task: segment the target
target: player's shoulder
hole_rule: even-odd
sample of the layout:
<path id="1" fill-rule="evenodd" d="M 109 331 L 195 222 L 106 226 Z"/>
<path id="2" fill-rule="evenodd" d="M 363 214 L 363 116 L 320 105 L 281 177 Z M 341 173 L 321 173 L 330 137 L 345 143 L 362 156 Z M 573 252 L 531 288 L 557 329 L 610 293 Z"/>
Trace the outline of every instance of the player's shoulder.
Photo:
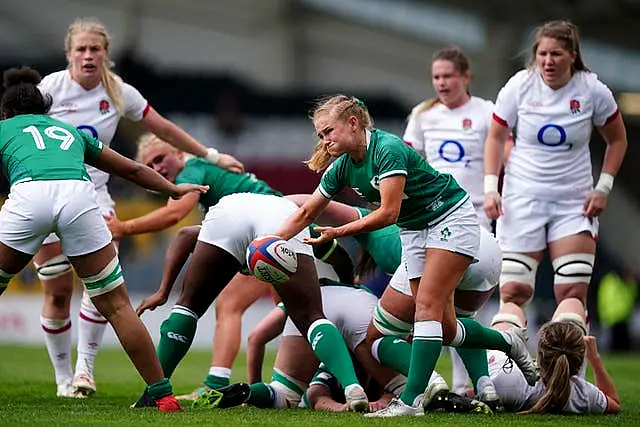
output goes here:
<path id="1" fill-rule="evenodd" d="M 53 91 L 60 90 L 62 89 L 67 80 L 71 78 L 68 70 L 65 69 L 51 73 L 43 77 L 39 84 L 39 87 L 49 93 Z"/>
<path id="2" fill-rule="evenodd" d="M 494 108 L 494 104 L 492 100 L 490 100 L 475 96 L 471 96 L 469 101 L 469 105 L 470 109 L 484 113 L 492 113 Z"/>
<path id="3" fill-rule="evenodd" d="M 580 89 L 592 91 L 604 88 L 608 88 L 605 83 L 601 81 L 596 73 L 589 71 L 578 71 L 573 75 L 574 84 Z"/>

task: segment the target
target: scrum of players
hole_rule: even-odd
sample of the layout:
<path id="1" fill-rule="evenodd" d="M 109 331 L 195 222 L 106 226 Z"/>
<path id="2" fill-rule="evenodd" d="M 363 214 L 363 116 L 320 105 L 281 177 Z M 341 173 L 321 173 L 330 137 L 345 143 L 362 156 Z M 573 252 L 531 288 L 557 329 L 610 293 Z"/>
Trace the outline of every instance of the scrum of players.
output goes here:
<path id="1" fill-rule="evenodd" d="M 179 400 L 197 407 L 224 408 L 237 405 L 363 412 L 368 417 L 420 416 L 429 411 L 491 414 L 500 411 L 527 413 L 617 413 L 620 399 L 589 332 L 585 304 L 594 262 L 598 222 L 627 149 L 625 127 L 613 95 L 582 60 L 577 26 L 567 21 L 549 21 L 538 28 L 527 66 L 507 80 L 494 102 L 470 95 L 470 63 L 459 47 L 444 47 L 433 55 L 430 70 L 435 97 L 413 107 L 403 137 L 375 128 L 365 101 L 342 93 L 320 99 L 310 113 L 318 139 L 306 166 L 322 175 L 313 194 L 285 196 L 245 170 L 238 159 L 204 146 L 152 108 L 143 96 L 110 70 L 108 31 L 96 19 L 78 19 L 70 25 L 64 46 L 69 68 L 43 77 L 28 68 L 5 70 L 0 115 L 0 146 L 2 169 L 11 183 L 10 198 L 2 207 L 0 238 L 0 294 L 19 271 L 33 259 L 45 293 L 41 322 L 55 375 L 57 396 L 84 399 L 97 391 L 93 374 L 95 358 L 107 323 L 115 328 L 121 343 L 147 385 L 132 408 L 153 407 L 166 412 L 183 410 Z M 116 250 L 122 236 L 164 230 L 188 215 L 200 203 L 208 212 L 200 225 L 180 229 L 168 248 L 160 287 L 134 310 L 127 296 Z M 176 399 L 171 384 L 172 374 L 191 346 L 199 320 L 215 300 L 220 304 L 211 364 L 200 387 Z M 526 307 L 533 297 L 536 272 L 545 249 L 551 254 L 557 307 L 552 320 L 539 328 L 535 362 L 527 347 Z M 111 173 L 168 196 L 167 204 L 138 218 L 119 221 L 106 185 Z M 246 249 L 264 235 L 276 235 L 297 258 L 297 268 L 286 272 L 275 260 L 269 268 L 289 279 L 268 284 L 253 277 L 246 267 Z M 252 331 L 247 347 L 247 383 L 230 383 L 232 365 L 239 348 L 241 313 L 263 295 L 272 295 L 276 306 Z M 190 256 L 180 295 L 162 325 L 156 350 L 138 316 L 167 302 L 179 272 Z M 139 139 L 136 163 L 108 148 L 121 116 L 140 122 L 149 132 Z M 78 361 L 72 370 L 69 308 L 74 273 L 85 284 L 79 319 Z M 594 126 L 607 144 L 601 173 L 594 185 L 589 145 Z M 261 371 L 266 343 L 282 334 L 270 382 L 262 382 Z M 434 369 L 444 346 L 450 348 L 453 364 L 453 388 Z M 498 288 L 501 306 L 487 327 L 474 317 Z M 374 267 L 385 272 L 389 284 L 377 294 L 363 285 Z M 361 206 L 350 206 L 331 200 L 347 186 L 362 198 Z M 354 238 L 361 254 L 356 266 L 339 241 Z M 587 362 L 594 369 L 595 385 L 583 378 Z"/>

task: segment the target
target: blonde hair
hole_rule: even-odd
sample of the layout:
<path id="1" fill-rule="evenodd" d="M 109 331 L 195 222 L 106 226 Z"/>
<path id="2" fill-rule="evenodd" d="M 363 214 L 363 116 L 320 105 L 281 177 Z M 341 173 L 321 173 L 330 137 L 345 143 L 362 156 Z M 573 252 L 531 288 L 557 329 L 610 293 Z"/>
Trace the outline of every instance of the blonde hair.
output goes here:
<path id="1" fill-rule="evenodd" d="M 555 321 L 544 324 L 539 332 L 538 354 L 537 361 L 540 371 L 541 379 L 546 389 L 544 394 L 533 407 L 523 413 L 561 413 L 569 400 L 571 391 L 571 377 L 578 374 L 584 361 L 585 354 L 584 333 L 576 324 L 570 321 Z"/>
<path id="2" fill-rule="evenodd" d="M 560 20 L 548 22 L 536 29 L 535 39 L 532 45 L 530 58 L 526 65 L 530 68 L 535 67 L 537 50 L 540 42 L 542 38 L 552 38 L 559 42 L 565 50 L 571 53 L 575 53 L 575 59 L 572 65 L 572 71 L 590 71 L 583 59 L 581 53 L 579 39 L 579 30 L 577 26 L 570 21 Z"/>
<path id="3" fill-rule="evenodd" d="M 176 148 L 173 146 L 151 133 L 145 133 L 139 137 L 136 143 L 137 147 L 136 157 L 136 161 L 144 163 L 143 158 L 145 154 L 148 149 L 154 146 L 161 145 L 166 145 L 174 149 Z"/>
<path id="4" fill-rule="evenodd" d="M 355 116 L 363 129 L 373 129 L 373 121 L 364 102 L 356 97 L 339 94 L 321 98 L 316 104 L 309 115 L 310 119 L 314 120 L 321 114 L 335 114 L 338 119 L 345 119 L 351 116 Z M 316 172 L 322 172 L 329 164 L 332 156 L 327 152 L 326 147 L 322 140 L 317 140 L 313 153 L 310 159 L 304 162 L 310 169 Z"/>
<path id="5" fill-rule="evenodd" d="M 116 110 L 122 111 L 122 100 L 121 91 L 122 79 L 111 70 L 114 66 L 113 62 L 108 58 L 110 39 L 108 32 L 104 24 L 96 18 L 77 18 L 68 28 L 67 34 L 65 40 L 65 51 L 70 53 L 72 46 L 72 41 L 73 35 L 79 32 L 89 32 L 97 34 L 103 38 L 103 46 L 107 54 L 103 64 L 101 75 L 101 81 L 109 97 L 114 103 Z"/>

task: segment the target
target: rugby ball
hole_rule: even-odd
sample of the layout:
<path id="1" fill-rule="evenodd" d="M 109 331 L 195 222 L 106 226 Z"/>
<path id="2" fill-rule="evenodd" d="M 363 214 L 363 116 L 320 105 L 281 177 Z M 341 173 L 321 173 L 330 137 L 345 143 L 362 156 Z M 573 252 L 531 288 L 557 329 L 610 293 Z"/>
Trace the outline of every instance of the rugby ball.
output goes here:
<path id="1" fill-rule="evenodd" d="M 289 245 L 286 241 L 277 236 L 263 236 L 252 241 L 247 248 L 246 255 L 247 266 L 250 272 L 259 280 L 274 284 L 279 284 L 288 281 L 291 275 L 297 271 L 297 254 Z"/>

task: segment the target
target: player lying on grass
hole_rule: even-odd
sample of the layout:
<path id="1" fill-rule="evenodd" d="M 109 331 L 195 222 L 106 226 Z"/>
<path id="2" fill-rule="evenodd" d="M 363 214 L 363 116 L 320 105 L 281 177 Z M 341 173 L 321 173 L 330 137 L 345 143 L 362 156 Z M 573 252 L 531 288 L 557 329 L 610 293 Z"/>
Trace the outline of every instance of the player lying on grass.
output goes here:
<path id="1" fill-rule="evenodd" d="M 158 355 L 165 375 L 169 378 L 189 349 L 196 331 L 197 322 L 221 292 L 245 264 L 245 253 L 250 243 L 258 237 L 272 234 L 298 206 L 250 174 L 235 174 L 198 159 L 184 160 L 184 154 L 155 137 L 140 145 L 138 158 L 171 181 L 207 184 L 211 189 L 204 198 L 189 198 L 188 204 L 175 210 L 171 203 L 144 216 L 124 222 L 126 234 L 131 234 L 162 230 L 177 222 L 176 218 L 182 218 L 199 202 L 207 211 L 184 280 L 181 294 L 169 317 L 161 326 L 161 337 L 158 346 Z M 344 384 L 350 408 L 361 411 L 368 409 L 368 402 L 363 389 L 358 383 L 346 346 L 338 330 L 323 314 L 321 298 L 312 250 L 302 239 L 309 238 L 309 231 L 305 229 L 288 241 L 289 248 L 297 254 L 298 265 L 297 270 L 288 281 L 274 286 L 297 326 L 314 345 L 314 352 Z M 146 407 L 148 400 L 144 394 L 135 404 Z"/>
<path id="2" fill-rule="evenodd" d="M 10 69 L 3 74 L 5 91 L 0 102 L 0 155 L 1 169 L 10 182 L 10 194 L 0 213 L 0 294 L 5 290 L 12 277 L 20 272 L 31 260 L 49 234 L 53 232 L 60 238 L 62 248 L 84 285 L 95 306 L 113 327 L 123 347 L 147 385 L 146 392 L 150 397 L 150 403 L 161 411 L 177 411 L 182 409 L 172 394 L 172 386 L 162 371 L 148 332 L 130 305 L 116 251 L 109 232 L 96 201 L 95 188 L 85 168 L 85 162 L 107 172 L 116 174 L 149 189 L 177 198 L 192 192 L 205 193 L 207 186 L 189 184 L 176 186 L 151 169 L 122 156 L 72 126 L 46 116 L 52 102 L 51 98 L 42 94 L 37 87 L 40 77 L 37 71 L 26 68 Z"/>
<path id="3" fill-rule="evenodd" d="M 583 303 L 578 298 L 568 298 L 559 303 L 551 321 L 542 326 L 538 333 L 537 363 L 539 367 L 541 379 L 533 386 L 529 386 L 519 368 L 508 363 L 505 353 L 493 350 L 488 352 L 490 375 L 502 400 L 505 410 L 514 412 L 535 413 L 564 413 L 585 414 L 618 413 L 620 409 L 620 400 L 616 388 L 599 355 L 595 337 L 585 335 L 585 316 Z M 493 327 L 499 330 L 504 330 L 514 326 L 525 326 L 525 317 L 521 308 L 513 303 L 505 303 L 494 318 Z M 579 372 L 586 359 L 593 369 L 595 378 L 595 385 L 582 378 Z"/>

